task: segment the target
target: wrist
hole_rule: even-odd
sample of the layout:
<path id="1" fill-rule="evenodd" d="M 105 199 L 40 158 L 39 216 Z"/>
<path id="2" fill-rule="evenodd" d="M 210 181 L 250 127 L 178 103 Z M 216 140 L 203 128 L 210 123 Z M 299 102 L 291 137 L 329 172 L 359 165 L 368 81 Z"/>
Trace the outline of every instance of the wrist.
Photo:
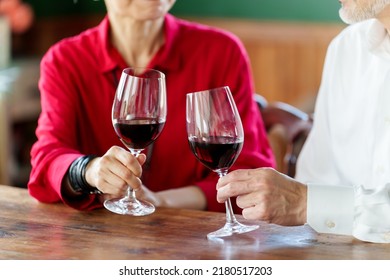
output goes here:
<path id="1" fill-rule="evenodd" d="M 71 189 L 76 193 L 85 194 L 99 194 L 101 193 L 97 188 L 92 186 L 87 182 L 86 177 L 86 170 L 88 163 L 97 157 L 93 155 L 86 155 L 78 158 L 72 163 L 68 171 L 68 177 Z"/>
<path id="2" fill-rule="evenodd" d="M 164 191 L 160 191 L 155 193 L 155 198 L 153 204 L 158 207 L 163 207 L 167 208 L 169 207 L 168 198 L 164 193 Z"/>
<path id="3" fill-rule="evenodd" d="M 96 157 L 94 157 L 90 159 L 85 168 L 85 179 L 87 183 L 91 186 L 92 186 L 96 187 L 97 183 L 97 174 L 95 170 L 96 170 L 96 164 L 95 164 L 98 158 Z"/>

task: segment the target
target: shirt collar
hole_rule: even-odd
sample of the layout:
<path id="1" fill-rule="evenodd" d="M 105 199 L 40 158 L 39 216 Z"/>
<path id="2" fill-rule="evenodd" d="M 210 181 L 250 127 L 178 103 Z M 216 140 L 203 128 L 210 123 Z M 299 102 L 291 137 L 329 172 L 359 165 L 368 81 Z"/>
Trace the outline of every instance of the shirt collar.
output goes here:
<path id="1" fill-rule="evenodd" d="M 174 52 L 174 48 L 175 42 L 179 36 L 180 27 L 178 20 L 173 16 L 168 13 L 165 17 L 164 25 L 165 43 L 151 60 L 148 67 L 158 69 L 162 71 L 175 70 L 180 68 L 182 64 L 182 60 L 180 55 Z M 101 52 L 101 68 L 102 72 L 109 72 L 118 68 L 122 69 L 128 67 L 119 53 L 112 45 L 110 41 L 110 23 L 107 15 L 98 26 L 98 37 L 100 42 L 100 46 L 102 46 Z"/>
<path id="2" fill-rule="evenodd" d="M 368 39 L 368 45 L 369 49 L 372 53 L 385 59 L 390 60 L 390 36 L 387 31 L 384 27 L 382 23 L 376 19 L 373 19 L 369 28 L 368 29 L 367 35 Z"/>

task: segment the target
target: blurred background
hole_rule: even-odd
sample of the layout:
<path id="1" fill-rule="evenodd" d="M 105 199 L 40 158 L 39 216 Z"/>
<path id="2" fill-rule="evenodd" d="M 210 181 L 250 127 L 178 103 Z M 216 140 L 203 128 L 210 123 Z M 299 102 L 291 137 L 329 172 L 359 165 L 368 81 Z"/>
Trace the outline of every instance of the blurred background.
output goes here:
<path id="1" fill-rule="evenodd" d="M 178 17 L 226 29 L 237 35 L 245 45 L 251 61 L 256 92 L 262 95 L 269 102 L 282 101 L 290 104 L 308 113 L 312 112 L 315 99 L 319 87 L 324 59 L 328 44 L 345 26 L 338 17 L 339 2 L 336 0 L 184 0 L 178 0 L 171 12 Z M 39 61 L 50 46 L 63 38 L 77 34 L 90 27 L 97 25 L 105 15 L 104 0 L 0 0 L 0 184 L 8 184 L 25 188 L 30 170 L 30 149 L 35 140 L 35 130 L 40 110 L 39 95 L 37 84 L 39 77 Z"/>

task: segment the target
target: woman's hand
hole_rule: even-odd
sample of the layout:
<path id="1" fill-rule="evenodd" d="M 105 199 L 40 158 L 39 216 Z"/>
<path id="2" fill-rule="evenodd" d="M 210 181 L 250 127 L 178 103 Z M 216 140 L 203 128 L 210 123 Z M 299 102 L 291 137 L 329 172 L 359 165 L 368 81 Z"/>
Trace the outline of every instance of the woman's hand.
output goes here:
<path id="1" fill-rule="evenodd" d="M 127 150 L 118 146 L 113 146 L 101 157 L 96 158 L 87 165 L 86 172 L 86 179 L 89 184 L 98 188 L 102 192 L 104 193 L 104 199 L 123 196 L 129 185 L 135 190 L 141 189 L 142 184 L 140 178 L 142 174 L 142 166 L 146 159 L 145 155 L 141 154 L 137 157 L 134 156 Z"/>
<path id="2" fill-rule="evenodd" d="M 155 192 L 152 191 L 143 184 L 142 187 L 138 189 L 136 194 L 137 198 L 139 198 L 150 202 L 157 207 L 179 208 L 203 210 L 206 209 L 207 203 L 206 198 L 204 194 L 199 187 L 195 186 L 186 186 L 179 188 L 169 189 L 161 191 Z"/>
<path id="3" fill-rule="evenodd" d="M 137 199 L 139 199 L 147 201 L 153 204 L 154 206 L 159 207 L 165 207 L 167 206 L 164 200 L 163 196 L 161 196 L 159 192 L 154 192 L 152 191 L 144 185 L 142 183 L 142 185 L 138 190 L 137 188 L 136 195 Z"/>
<path id="4" fill-rule="evenodd" d="M 217 200 L 222 203 L 229 197 L 237 197 L 236 201 L 238 206 L 243 209 L 242 213 L 244 218 L 251 220 L 259 220 L 282 225 L 300 225 L 306 223 L 306 208 L 307 186 L 271 168 L 257 168 L 259 169 L 236 170 L 219 179 L 217 186 Z"/>

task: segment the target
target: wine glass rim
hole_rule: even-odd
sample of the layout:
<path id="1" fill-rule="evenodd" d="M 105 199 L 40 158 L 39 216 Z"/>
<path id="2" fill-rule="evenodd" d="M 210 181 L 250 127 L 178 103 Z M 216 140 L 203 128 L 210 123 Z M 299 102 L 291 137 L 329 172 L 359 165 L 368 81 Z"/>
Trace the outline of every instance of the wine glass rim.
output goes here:
<path id="1" fill-rule="evenodd" d="M 135 74 L 138 73 L 145 73 L 146 71 L 153 72 L 157 73 L 159 75 L 158 77 L 154 77 L 152 78 L 159 79 L 165 79 L 165 74 L 161 71 L 153 68 L 145 67 L 127 67 L 122 70 L 122 73 L 126 73 L 125 74 L 135 78 L 142 79 L 150 79 L 150 77 L 140 77 L 139 74 Z M 134 72 L 131 72 L 132 71 Z"/>
<path id="2" fill-rule="evenodd" d="M 230 90 L 229 86 L 219 86 L 221 87 L 217 87 L 203 90 L 200 91 L 190 92 L 186 94 L 189 95 L 200 94 L 208 92 L 221 90 L 224 89 L 226 90 L 226 88 L 229 93 L 230 91 Z"/>

